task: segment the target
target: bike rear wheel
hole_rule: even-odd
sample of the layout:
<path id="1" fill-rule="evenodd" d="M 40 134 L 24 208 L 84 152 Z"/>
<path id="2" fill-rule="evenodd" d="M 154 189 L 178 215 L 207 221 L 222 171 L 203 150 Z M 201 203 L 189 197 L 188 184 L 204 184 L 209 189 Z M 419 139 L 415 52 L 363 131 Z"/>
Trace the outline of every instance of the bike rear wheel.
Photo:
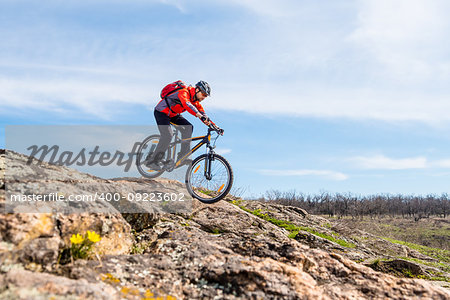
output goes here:
<path id="1" fill-rule="evenodd" d="M 214 203 L 224 198 L 229 192 L 232 186 L 233 180 L 233 172 L 230 164 L 225 158 L 217 154 L 213 154 L 208 157 L 208 154 L 204 154 L 194 159 L 186 174 L 186 187 L 191 196 L 204 203 Z M 209 159 L 211 164 L 211 178 L 208 179 L 205 172 Z"/>
<path id="2" fill-rule="evenodd" d="M 144 140 L 139 147 L 137 153 L 136 162 L 136 166 L 139 172 L 143 177 L 150 178 L 155 178 L 161 175 L 165 170 L 152 170 L 145 165 L 144 163 L 146 159 L 155 149 L 159 142 L 160 135 L 151 135 Z"/>

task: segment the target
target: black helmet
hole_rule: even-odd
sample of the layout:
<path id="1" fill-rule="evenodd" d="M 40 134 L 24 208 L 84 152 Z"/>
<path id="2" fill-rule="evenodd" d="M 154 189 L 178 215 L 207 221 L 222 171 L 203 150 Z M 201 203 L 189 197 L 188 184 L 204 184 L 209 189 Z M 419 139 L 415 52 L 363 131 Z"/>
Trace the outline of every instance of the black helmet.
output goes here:
<path id="1" fill-rule="evenodd" d="M 196 85 L 196 87 L 200 89 L 200 91 L 201 91 L 205 94 L 209 96 L 211 91 L 210 87 L 208 83 L 204 81 L 199 81 Z"/>

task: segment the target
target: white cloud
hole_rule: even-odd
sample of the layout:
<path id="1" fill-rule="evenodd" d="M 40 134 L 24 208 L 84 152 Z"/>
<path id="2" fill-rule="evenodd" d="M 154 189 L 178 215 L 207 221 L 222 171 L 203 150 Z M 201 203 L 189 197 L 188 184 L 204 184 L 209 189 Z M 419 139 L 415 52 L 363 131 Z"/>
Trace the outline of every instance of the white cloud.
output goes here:
<path id="1" fill-rule="evenodd" d="M 423 169 L 428 167 L 427 158 L 423 157 L 419 157 L 396 159 L 390 158 L 383 155 L 377 155 L 368 157 L 358 156 L 348 160 L 353 162 L 358 166 L 365 169 L 376 169 L 393 170 L 416 169 Z"/>
<path id="2" fill-rule="evenodd" d="M 23 80 L 19 79 L 0 77 L 0 88 L 2 91 L 0 98 L 2 102 L 2 108 L 12 107 L 20 110 L 34 109 L 59 113 L 77 113 L 81 112 L 88 115 L 96 116 L 102 119 L 110 119 L 116 112 L 113 107 L 117 108 L 116 104 L 123 105 L 136 104 L 144 106 L 149 106 L 156 103 L 158 99 L 152 95 L 157 88 L 152 89 L 148 84 L 130 83 L 121 84 L 104 78 L 90 79 L 88 75 L 86 78 L 48 79 L 42 79 L 36 78 Z"/>
<path id="3" fill-rule="evenodd" d="M 160 3 L 173 6 L 179 10 L 180 12 L 185 13 L 187 12 L 186 7 L 187 6 L 189 6 L 189 2 L 188 4 L 187 1 L 179 0 L 159 0 L 156 2 L 160 2 Z"/>
<path id="4" fill-rule="evenodd" d="M 249 10 L 257 14 L 259 14 L 265 17 L 283 17 L 290 16 L 294 15 L 302 4 L 298 1 L 286 0 L 279 0 L 275 1 L 271 0 L 229 0 L 225 2 L 232 3 L 238 6 L 244 7 Z"/>
<path id="5" fill-rule="evenodd" d="M 450 114 L 444 114 L 443 111 L 450 111 L 450 102 L 446 96 L 434 96 L 404 91 L 387 91 L 368 89 L 361 89 L 309 88 L 303 89 L 293 86 L 289 88 L 273 86 L 264 88 L 249 85 L 244 91 L 235 94 L 241 87 L 232 88 L 227 91 L 217 91 L 215 96 L 207 105 L 218 109 L 225 108 L 263 114 L 278 114 L 296 116 L 326 118 L 343 118 L 361 120 L 400 121 L 417 121 L 435 125 L 450 122 Z"/>
<path id="6" fill-rule="evenodd" d="M 66 23 L 51 15 L 49 20 L 36 19 L 40 26 L 25 26 L 21 23 L 2 31 L 4 42 L 0 49 L 4 54 L 0 63 L 8 61 L 8 69 L 14 77 L 4 74 L 0 79 L 2 106 L 24 111 L 30 108 L 37 108 L 54 112 L 65 112 L 66 106 L 77 108 L 82 113 L 110 119 L 119 111 L 118 106 L 136 104 L 148 107 L 156 102 L 160 90 L 166 81 L 181 79 L 191 83 L 200 78 L 209 81 L 213 87 L 213 95 L 204 105 L 210 108 L 236 110 L 268 115 L 274 114 L 306 117 L 393 121 L 417 121 L 435 125 L 450 122 L 450 114 L 441 113 L 450 110 L 448 83 L 450 76 L 449 46 L 445 46 L 450 27 L 443 8 L 450 6 L 443 1 L 370 0 L 366 1 L 320 4 L 286 0 L 280 1 L 224 1 L 214 2 L 194 1 L 192 5 L 183 0 L 151 1 L 151 8 L 156 10 L 161 6 L 154 3 L 173 5 L 185 13 L 192 13 L 197 5 L 206 6 L 217 21 L 211 23 L 187 22 L 183 24 L 166 25 L 149 20 L 117 31 L 79 21 L 78 28 Z M 217 3 L 238 9 L 215 14 L 212 9 L 218 9 Z M 212 32 L 199 47 L 197 37 L 205 35 L 205 30 Z M 242 12 L 242 6 L 257 14 L 251 16 Z M 126 1 L 115 1 L 114 5 L 126 5 Z M 145 1 L 135 1 L 144 5 Z"/>
<path id="7" fill-rule="evenodd" d="M 359 0 L 358 5 L 358 27 L 349 38 L 365 51 L 371 54 L 380 65 L 373 64 L 372 67 L 377 67 L 382 76 L 387 76 L 398 81 L 405 81 L 420 82 L 424 80 L 448 79 L 448 52 L 450 48 L 447 42 L 450 23 L 447 12 L 450 8 L 450 2 L 443 0 Z"/>
<path id="8" fill-rule="evenodd" d="M 392 170 L 422 169 L 432 169 L 441 168 L 443 169 L 450 168 L 450 159 L 431 160 L 428 158 L 420 156 L 416 157 L 402 158 L 391 158 L 384 155 L 378 154 L 380 155 L 366 156 L 359 156 L 350 158 L 346 160 L 352 163 L 360 168 L 367 169 Z"/>
<path id="9" fill-rule="evenodd" d="M 221 155 L 224 155 L 232 152 L 232 149 L 224 148 L 217 148 L 216 147 L 215 152 Z"/>
<path id="10" fill-rule="evenodd" d="M 260 174 L 270 176 L 316 176 L 331 180 L 342 181 L 348 179 L 348 176 L 344 173 L 327 170 L 311 170 L 307 169 L 291 170 L 277 170 L 263 169 L 258 171 Z"/>
<path id="11" fill-rule="evenodd" d="M 435 167 L 442 168 L 450 168 L 450 159 L 446 159 L 442 160 L 439 160 L 432 163 L 431 165 Z"/>

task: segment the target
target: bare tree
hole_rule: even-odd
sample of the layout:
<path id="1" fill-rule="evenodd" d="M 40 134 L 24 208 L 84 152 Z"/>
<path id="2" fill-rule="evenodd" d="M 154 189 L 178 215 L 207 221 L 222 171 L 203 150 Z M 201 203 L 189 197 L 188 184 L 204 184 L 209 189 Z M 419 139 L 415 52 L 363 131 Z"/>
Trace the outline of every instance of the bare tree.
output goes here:
<path id="1" fill-rule="evenodd" d="M 413 218 L 417 221 L 423 218 L 427 218 L 431 216 L 441 216 L 445 218 L 449 215 L 450 207 L 450 200 L 448 194 L 445 193 L 439 196 L 431 194 L 425 196 L 409 195 L 396 195 L 384 194 L 364 196 L 356 195 L 350 193 L 344 194 L 335 193 L 334 195 L 327 192 L 323 192 L 315 195 L 306 195 L 295 190 L 284 192 L 277 190 L 269 190 L 259 199 L 262 201 L 269 201 L 281 204 L 300 207 L 313 214 L 317 214 L 340 217 L 347 216 L 354 218 L 362 218 L 365 216 L 372 218 L 378 218 L 399 216 Z"/>

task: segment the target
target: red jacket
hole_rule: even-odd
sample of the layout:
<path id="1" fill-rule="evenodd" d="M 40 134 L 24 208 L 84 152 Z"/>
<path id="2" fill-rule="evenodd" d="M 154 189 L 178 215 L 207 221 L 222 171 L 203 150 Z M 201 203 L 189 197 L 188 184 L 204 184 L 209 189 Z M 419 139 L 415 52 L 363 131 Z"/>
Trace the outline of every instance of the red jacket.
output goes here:
<path id="1" fill-rule="evenodd" d="M 195 91 L 195 87 L 187 87 L 176 92 L 166 97 L 167 101 L 163 99 L 156 105 L 155 109 L 166 114 L 170 117 L 173 117 L 186 111 L 190 113 L 195 116 L 199 111 L 201 114 L 205 114 L 205 112 L 199 101 L 194 101 Z"/>

